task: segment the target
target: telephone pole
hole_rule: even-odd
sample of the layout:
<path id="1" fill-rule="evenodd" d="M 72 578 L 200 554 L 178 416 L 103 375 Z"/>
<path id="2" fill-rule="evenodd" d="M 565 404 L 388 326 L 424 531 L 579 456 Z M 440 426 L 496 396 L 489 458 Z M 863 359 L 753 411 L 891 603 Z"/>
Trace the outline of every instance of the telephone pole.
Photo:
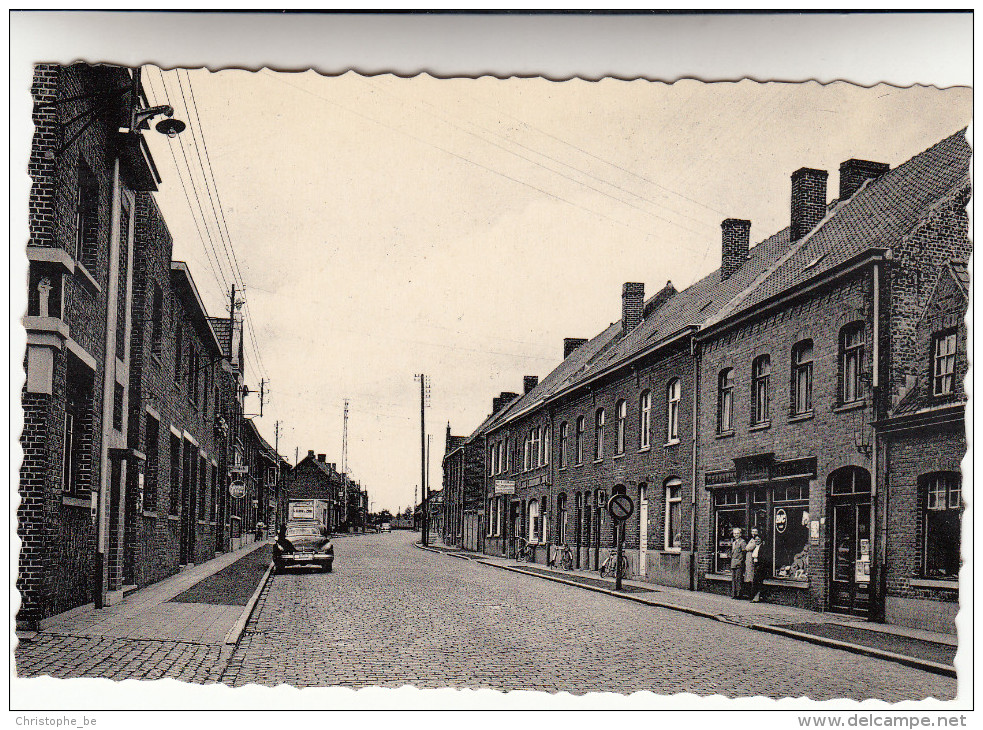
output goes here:
<path id="1" fill-rule="evenodd" d="M 342 515 L 347 521 L 347 499 L 348 495 L 347 474 L 347 439 L 348 421 L 349 399 L 344 399 L 343 428 L 342 461 L 341 478 L 342 487 L 341 506 L 341 514 L 338 519 L 341 520 Z"/>
<path id="2" fill-rule="evenodd" d="M 423 495 L 423 520 L 421 528 L 421 541 L 423 546 L 427 546 L 429 542 L 429 491 L 427 481 L 427 443 L 425 425 L 425 416 L 427 381 L 426 375 L 421 373 L 417 376 L 420 382 L 421 450 L 421 483 Z"/>

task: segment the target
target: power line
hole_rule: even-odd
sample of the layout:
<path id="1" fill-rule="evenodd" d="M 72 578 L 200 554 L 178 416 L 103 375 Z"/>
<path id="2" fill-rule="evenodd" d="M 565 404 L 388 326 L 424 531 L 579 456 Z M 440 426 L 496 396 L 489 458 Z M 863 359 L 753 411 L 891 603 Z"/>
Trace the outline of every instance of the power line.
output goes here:
<path id="1" fill-rule="evenodd" d="M 205 237 L 198 222 L 198 218 L 195 214 L 190 195 L 175 154 L 172 145 L 166 144 L 171 155 L 178 178 L 181 185 L 194 223 L 213 277 L 221 290 L 225 290 L 224 274 L 216 259 L 214 263 L 205 243 Z M 154 97 L 158 100 L 162 100 L 156 93 L 150 83 L 150 77 L 149 73 L 144 76 L 144 81 Z M 164 85 L 164 101 L 170 102 Z M 163 85 L 163 76 L 161 80 Z"/>
<path id="2" fill-rule="evenodd" d="M 516 178 L 407 132 L 368 116 L 337 102 L 284 80 L 268 69 L 264 69 L 267 76 L 277 81 L 335 106 L 363 119 L 401 134 L 427 146 L 431 147 L 450 155 L 464 162 L 475 166 L 516 183 L 532 189 L 542 194 L 559 201 L 647 236 L 653 236 L 652 232 L 646 231 L 555 194 L 549 192 L 535 185 Z"/>
<path id="3" fill-rule="evenodd" d="M 459 126 L 440 114 L 424 111 L 450 126 L 540 167 L 556 174 L 565 179 L 597 192 L 640 212 L 697 235 L 702 235 L 700 232 L 669 219 L 638 207 L 618 197 L 562 173 Z M 660 207 L 705 226 L 709 225 L 701 220 L 658 204 L 623 187 L 526 145 L 516 140 L 488 129 L 474 122 L 456 117 L 467 124 L 496 137 L 570 169 L 584 176 L 619 190 L 653 206 Z M 413 103 L 420 109 L 420 103 L 410 102 L 401 96 L 368 79 L 363 79 L 366 83 L 387 93 L 404 103 Z M 424 98 L 423 103 L 433 108 L 439 108 Z"/>

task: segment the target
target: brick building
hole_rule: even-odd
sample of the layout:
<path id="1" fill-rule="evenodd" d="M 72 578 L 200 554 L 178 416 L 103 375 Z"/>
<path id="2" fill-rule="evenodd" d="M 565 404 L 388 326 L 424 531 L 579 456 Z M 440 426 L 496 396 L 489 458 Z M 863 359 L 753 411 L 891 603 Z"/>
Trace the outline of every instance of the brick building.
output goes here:
<path id="1" fill-rule="evenodd" d="M 344 521 L 343 515 L 345 510 L 344 503 L 339 504 L 339 497 L 344 495 L 345 478 L 337 471 L 335 463 L 326 462 L 326 454 L 317 454 L 311 449 L 307 456 L 296 465 L 287 477 L 287 499 L 313 499 L 324 500 L 327 505 L 327 527 L 329 531 L 339 531 Z"/>
<path id="2" fill-rule="evenodd" d="M 951 533 L 958 518 L 958 462 L 965 445 L 959 392 L 932 406 L 950 426 L 944 458 L 917 484 L 890 459 L 891 449 L 905 448 L 908 460 L 916 458 L 904 439 L 925 439 L 926 429 L 910 429 L 914 384 L 929 372 L 925 352 L 942 347 L 931 367 L 959 368 L 958 287 L 970 251 L 966 220 L 969 150 L 961 131 L 892 171 L 882 163 L 851 159 L 840 166 L 840 196 L 828 202 L 825 171 L 802 168 L 792 175 L 790 226 L 751 248 L 749 221 L 733 218 L 721 222 L 721 268 L 678 293 L 670 284 L 646 301 L 642 284 L 626 283 L 622 291 L 622 318 L 589 340 L 567 340 L 561 365 L 512 402 L 496 400 L 491 416 L 474 432 L 485 439 L 485 552 L 514 556 L 517 545 L 532 544 L 537 562 L 549 562 L 553 545 L 569 545 L 579 566 L 595 570 L 613 548 L 613 534 L 604 504 L 616 491 L 630 495 L 637 507 L 625 530 L 631 572 L 652 581 L 712 591 L 725 591 L 730 527 L 759 528 L 765 534 L 765 600 L 880 617 L 904 621 L 916 600 L 952 604 L 956 595 L 951 575 L 925 575 L 953 569 L 954 561 L 926 548 L 926 535 Z M 947 303 L 927 312 L 928 296 L 952 260 L 952 282 L 937 297 Z M 893 485 L 906 484 L 909 517 L 887 507 Z M 942 479 L 945 483 L 947 516 L 926 515 L 928 499 L 939 512 Z M 948 321 L 945 340 L 926 323 Z M 880 442 L 875 423 L 896 436 Z"/>
<path id="3" fill-rule="evenodd" d="M 445 440 L 445 453 L 442 463 L 444 503 L 443 532 L 442 538 L 445 544 L 459 546 L 472 550 L 483 550 L 484 526 L 485 483 L 483 475 L 484 465 L 484 439 L 480 436 L 453 436 L 448 422 Z"/>
<path id="4" fill-rule="evenodd" d="M 250 444 L 265 445 L 264 458 L 276 465 L 277 457 L 255 432 L 244 434 L 242 412 L 242 321 L 208 317 L 187 264 L 172 261 L 172 238 L 152 196 L 160 180 L 142 135 L 140 119 L 149 115 L 137 71 L 116 67 L 38 65 L 33 83 L 35 132 L 32 146 L 28 291 L 26 371 L 18 525 L 21 548 L 17 585 L 22 600 L 17 622 L 30 628 L 46 617 L 93 600 L 98 608 L 119 601 L 127 590 L 146 585 L 250 541 L 257 516 L 228 497 L 229 466 L 244 463 Z M 265 484 L 253 498 L 270 492 Z"/>

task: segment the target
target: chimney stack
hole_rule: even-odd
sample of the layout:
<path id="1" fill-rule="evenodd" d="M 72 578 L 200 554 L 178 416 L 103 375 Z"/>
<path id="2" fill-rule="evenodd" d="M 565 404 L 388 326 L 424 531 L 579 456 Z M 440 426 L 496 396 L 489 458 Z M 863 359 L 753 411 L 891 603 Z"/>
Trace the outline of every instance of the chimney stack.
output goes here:
<path id="1" fill-rule="evenodd" d="M 740 219 L 728 218 L 721 223 L 722 235 L 722 249 L 721 280 L 727 279 L 741 268 L 747 259 L 749 254 L 751 221 Z"/>
<path id="2" fill-rule="evenodd" d="M 524 394 L 527 394 L 537 386 L 539 381 L 538 376 L 523 376 L 523 382 Z"/>
<path id="3" fill-rule="evenodd" d="M 565 359 L 575 350 L 588 341 L 584 338 L 564 338 L 563 343 L 563 357 Z"/>
<path id="4" fill-rule="evenodd" d="M 497 397 L 493 398 L 493 407 L 492 414 L 496 413 L 514 400 L 519 397 L 519 393 L 509 392 L 503 392 Z"/>
<path id="5" fill-rule="evenodd" d="M 841 163 L 839 170 L 839 200 L 844 201 L 852 197 L 867 180 L 874 180 L 890 170 L 890 166 L 884 163 L 855 159 L 851 159 Z"/>
<path id="6" fill-rule="evenodd" d="M 497 413 L 501 409 L 502 405 L 500 397 L 493 397 L 493 401 L 492 414 Z"/>
<path id="7" fill-rule="evenodd" d="M 623 284 L 622 299 L 622 330 L 625 334 L 636 328 L 642 321 L 644 302 L 644 283 L 639 283 L 627 282 Z"/>
<path id="8" fill-rule="evenodd" d="M 812 169 L 803 167 L 793 173 L 791 177 L 791 210 L 790 241 L 797 241 L 814 229 L 825 216 L 826 212 L 827 198 L 826 186 L 828 174 L 825 170 Z"/>
<path id="9" fill-rule="evenodd" d="M 326 454 L 318 454 L 317 456 L 317 460 L 322 463 L 325 463 L 326 459 Z"/>
<path id="10" fill-rule="evenodd" d="M 315 456 L 315 454 L 314 450 L 309 450 L 308 453 L 308 458 L 312 458 L 312 460 Z"/>

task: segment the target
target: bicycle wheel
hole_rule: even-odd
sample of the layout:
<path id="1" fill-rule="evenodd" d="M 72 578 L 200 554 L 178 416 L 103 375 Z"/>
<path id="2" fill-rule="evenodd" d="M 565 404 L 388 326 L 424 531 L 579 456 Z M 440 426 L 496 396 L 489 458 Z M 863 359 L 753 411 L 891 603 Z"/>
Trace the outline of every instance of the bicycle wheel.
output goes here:
<path id="1" fill-rule="evenodd" d="M 573 558 L 572 553 L 568 550 L 563 553 L 561 559 L 561 566 L 564 570 L 571 571 L 573 568 Z"/>

